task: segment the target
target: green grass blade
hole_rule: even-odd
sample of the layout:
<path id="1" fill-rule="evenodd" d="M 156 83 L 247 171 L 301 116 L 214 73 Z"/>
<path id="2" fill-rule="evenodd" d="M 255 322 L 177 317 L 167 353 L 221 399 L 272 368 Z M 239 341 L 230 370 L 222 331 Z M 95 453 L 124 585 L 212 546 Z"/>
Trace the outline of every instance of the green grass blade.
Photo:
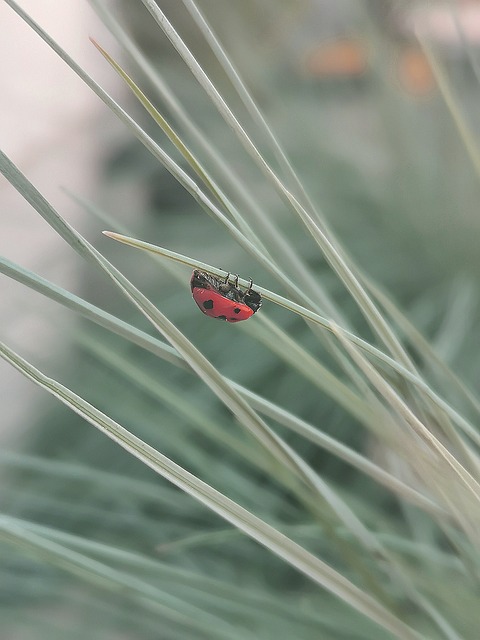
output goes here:
<path id="1" fill-rule="evenodd" d="M 92 3 L 104 22 L 142 70 L 165 104 L 174 118 L 179 122 L 183 129 L 204 153 L 207 159 L 211 161 L 217 175 L 223 177 L 225 183 L 230 186 L 235 198 L 240 204 L 245 219 L 250 212 L 248 224 L 254 226 L 256 238 L 263 238 L 270 254 L 276 257 L 276 262 L 282 265 L 284 272 L 289 274 L 300 287 L 314 300 L 318 300 L 320 308 L 334 318 L 343 326 L 347 326 L 347 321 L 338 307 L 304 263 L 301 257 L 261 205 L 254 197 L 249 186 L 242 183 L 237 173 L 232 170 L 227 158 L 216 149 L 189 116 L 183 106 L 160 75 L 160 70 L 152 65 L 131 37 L 119 24 L 115 17 L 105 9 L 98 1 L 94 0 Z M 126 229 L 123 233 L 129 233 Z"/>
<path id="2" fill-rule="evenodd" d="M 270 597 L 261 590 L 248 590 L 227 582 L 178 567 L 143 555 L 118 548 L 76 535 L 27 521 L 10 518 L 11 522 L 27 531 L 59 544 L 66 549 L 71 549 L 110 566 L 114 565 L 128 571 L 146 573 L 155 584 L 164 584 L 176 594 L 183 588 L 188 588 L 187 594 L 207 594 L 211 599 L 213 610 L 217 611 L 222 607 L 222 603 L 227 602 L 227 606 L 240 612 L 240 619 L 260 621 L 271 616 L 283 624 L 290 623 L 293 634 L 297 624 L 318 632 L 326 624 L 334 629 L 341 629 L 341 621 L 316 611 L 299 611 L 295 601 L 287 598 Z M 243 535 L 240 531 L 230 528 L 224 532 L 237 537 Z M 218 536 L 214 533 L 210 535 L 213 542 Z"/>
<path id="3" fill-rule="evenodd" d="M 169 342 L 180 351 L 184 348 L 183 354 L 189 363 L 220 398 L 236 413 L 237 417 L 241 416 L 266 445 L 273 445 L 273 449 L 286 463 L 284 446 L 280 444 L 279 440 L 254 413 L 205 359 L 201 355 L 157 309 L 116 270 L 87 242 L 68 225 L 53 209 L 45 199 L 19 171 L 3 152 L 0 152 L 0 170 L 11 183 L 50 225 L 83 257 L 101 267 L 117 284 L 129 297 L 134 292 L 134 296 L 130 298 L 139 309 L 149 318 L 160 331 L 167 331 Z M 133 246 L 141 247 L 184 263 L 197 266 L 218 275 L 221 271 L 169 251 L 115 234 L 109 234 L 117 239 Z M 301 314 L 332 331 L 332 323 L 290 301 L 257 287 L 260 293 L 267 298 L 295 311 L 301 310 Z M 292 451 L 286 455 L 308 483 L 315 480 L 311 473 Z M 367 351 L 374 353 L 379 351 L 350 334 L 343 332 L 353 344 L 365 345 Z M 453 420 L 458 416 L 445 402 L 441 408 L 448 407 Z M 432 399 L 437 398 L 422 381 L 422 388 L 430 392 Z M 408 379 L 417 382 L 417 378 L 405 370 Z M 403 372 L 403 368 L 392 360 L 392 365 Z"/>
<path id="4" fill-rule="evenodd" d="M 0 272 L 13 279 L 38 292 L 68 309 L 77 313 L 83 317 L 145 349 L 178 367 L 186 368 L 187 366 L 183 358 L 169 345 L 164 343 L 141 330 L 66 290 L 50 282 L 38 275 L 0 256 Z"/>
<path id="5" fill-rule="evenodd" d="M 33 186 L 26 179 L 6 157 L 1 158 L 0 167 L 14 184 L 35 207 L 44 218 L 79 254 L 101 267 L 133 304 L 138 307 L 156 328 L 167 337 L 169 341 L 186 360 L 197 374 L 226 405 L 235 415 L 240 422 L 265 448 L 275 463 L 273 470 L 285 481 L 283 470 L 288 470 L 301 480 L 309 490 L 321 496 L 327 502 L 337 515 L 370 552 L 380 555 L 387 560 L 387 555 L 375 538 L 349 508 L 330 488 L 296 453 L 277 436 L 235 390 L 165 316 L 96 250 L 65 222 Z M 362 571 L 361 563 L 356 562 L 357 570 Z"/>
<path id="6" fill-rule="evenodd" d="M 46 376 L 11 350 L 6 345 L 0 344 L 0 355 L 8 362 L 29 379 L 55 397 L 149 467 L 203 504 L 262 545 L 307 576 L 342 599 L 356 609 L 399 637 L 411 640 L 419 640 L 413 630 L 370 596 L 356 587 L 352 583 L 319 559 L 248 511 L 183 469 L 134 435 L 61 384 Z"/>
<path id="7" fill-rule="evenodd" d="M 375 286 L 370 282 L 367 283 L 372 293 L 377 299 L 380 305 L 396 324 L 417 352 L 430 367 L 434 371 L 442 373 L 445 377 L 448 383 L 453 385 L 458 392 L 472 405 L 476 412 L 480 414 L 480 402 L 477 396 L 458 377 L 435 352 L 431 345 L 385 293 Z M 478 436 L 478 432 L 474 430 L 469 436 L 475 440 L 480 446 L 480 440 Z"/>
<path id="8" fill-rule="evenodd" d="M 445 513 L 436 504 L 353 450 L 294 415 L 230 380 L 230 382 L 237 390 L 255 409 L 335 455 L 396 493 L 404 499 L 433 514 L 440 515 Z M 69 292 L 51 283 L 39 276 L 0 257 L 0 272 L 16 280 L 97 324 L 171 363 L 182 368 L 187 367 L 185 361 L 170 346 Z"/>
<path id="9" fill-rule="evenodd" d="M 350 448 L 274 404 L 229 379 L 230 384 L 258 411 L 267 416 L 342 459 L 390 489 L 409 502 L 416 504 L 425 510 L 437 515 L 445 513 L 429 499 L 400 481 Z M 189 369 L 182 357 L 170 346 L 71 293 L 51 283 L 39 276 L 0 257 L 0 272 L 20 282 L 91 321 L 118 335 L 176 366 Z"/>
<path id="10" fill-rule="evenodd" d="M 453 477 L 466 489 L 474 507 L 470 513 L 474 522 L 478 519 L 480 498 L 480 485 L 476 480 L 458 461 L 455 457 L 416 416 L 406 404 L 384 380 L 371 364 L 365 359 L 358 349 L 345 338 L 342 331 L 338 331 L 338 338 L 356 363 L 373 385 L 398 414 L 413 431 L 442 462 L 445 469 L 453 472 Z M 477 529 L 480 522 L 477 522 Z"/>
<path id="11" fill-rule="evenodd" d="M 395 360 L 359 337 L 339 327 L 329 320 L 298 304 L 256 284 L 255 288 L 264 298 L 293 312 L 331 332 L 342 331 L 343 336 L 354 345 L 373 358 L 397 373 L 407 381 L 411 383 L 422 393 L 429 397 L 435 405 L 441 409 L 463 430 L 474 439 L 476 430 L 470 423 L 445 401 L 427 384 L 417 375 L 413 373 Z M 200 270 L 206 271 L 218 277 L 225 277 L 226 273 L 218 268 L 183 255 L 149 243 L 108 231 L 103 231 L 105 235 L 130 246 L 142 249 Z M 240 277 L 239 282 L 243 287 L 247 287 L 249 283 Z"/>
<path id="12" fill-rule="evenodd" d="M 480 152 L 476 140 L 476 136 L 468 124 L 465 116 L 462 112 L 459 103 L 454 94 L 454 91 L 448 79 L 428 38 L 420 29 L 416 29 L 416 36 L 427 58 L 439 87 L 445 103 L 459 134 L 460 138 L 471 161 L 476 173 L 480 178 Z"/>
<path id="13" fill-rule="evenodd" d="M 0 518 L 0 540 L 10 543 L 38 557 L 43 561 L 54 565 L 100 588 L 129 595 L 139 604 L 158 613 L 183 627 L 192 628 L 206 637 L 213 637 L 223 640 L 237 635 L 232 627 L 220 619 L 205 612 L 129 574 L 125 574 L 85 555 L 32 531 L 17 519 L 2 514 Z"/>
<path id="14" fill-rule="evenodd" d="M 11 183 L 66 242 L 84 258 L 102 269 L 134 305 L 144 314 L 158 331 L 167 337 L 170 343 L 184 358 L 197 374 L 237 418 L 244 427 L 261 442 L 270 453 L 276 472 L 283 476 L 287 469 L 304 482 L 315 492 L 322 490 L 317 484 L 319 479 L 297 454 L 281 440 L 251 408 L 246 402 L 211 364 L 155 306 L 116 269 L 90 244 L 62 219 L 46 200 L 5 155 L 0 152 L 0 169 Z"/>
<path id="15" fill-rule="evenodd" d="M 227 211 L 245 237 L 263 253 L 270 258 L 267 250 L 233 204 L 229 200 L 209 173 L 205 170 L 200 162 L 182 140 L 167 121 L 127 73 L 121 67 L 95 40 L 91 39 L 92 43 L 127 85 L 140 103 L 177 149 L 221 206 Z"/>
<path id="16" fill-rule="evenodd" d="M 263 157 L 249 136 L 200 65 L 160 8 L 153 0 L 142 0 L 143 3 L 187 65 L 232 130 L 236 133 L 244 147 L 279 193 L 291 206 L 322 251 L 325 258 L 354 299 L 369 324 L 393 355 L 408 369 L 415 370 L 405 350 L 356 277 L 341 253 L 327 236 L 326 231 L 312 217 L 293 194 L 287 189 Z"/>

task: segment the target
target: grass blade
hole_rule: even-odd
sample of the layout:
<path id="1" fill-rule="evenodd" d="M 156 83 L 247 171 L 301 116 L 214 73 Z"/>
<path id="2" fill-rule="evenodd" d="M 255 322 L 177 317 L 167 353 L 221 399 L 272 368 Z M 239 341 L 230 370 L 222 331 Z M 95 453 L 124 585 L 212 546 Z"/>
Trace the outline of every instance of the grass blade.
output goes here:
<path id="1" fill-rule="evenodd" d="M 398 637 L 410 640 L 419 640 L 413 630 L 370 596 L 358 588 L 340 574 L 287 537 L 208 485 L 177 465 L 61 384 L 49 378 L 19 356 L 4 344 L 0 344 L 0 355 L 25 376 L 39 386 L 47 391 L 149 467 L 203 504 L 262 545 L 320 585 L 327 589 Z"/>

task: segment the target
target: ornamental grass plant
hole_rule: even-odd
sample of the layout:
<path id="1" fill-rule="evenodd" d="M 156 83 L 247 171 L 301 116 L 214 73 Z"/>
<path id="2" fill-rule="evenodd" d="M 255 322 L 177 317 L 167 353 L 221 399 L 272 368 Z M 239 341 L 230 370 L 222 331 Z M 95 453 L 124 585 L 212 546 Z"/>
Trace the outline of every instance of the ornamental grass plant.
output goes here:
<path id="1" fill-rule="evenodd" d="M 479 94 L 477 51 L 457 5 L 440 5 L 457 30 L 453 43 L 429 26 L 426 11 L 399 16 L 395 3 L 337 3 L 201 2 L 91 2 L 122 48 L 117 60 L 92 36 L 100 65 L 109 65 L 126 91 L 118 103 L 13 0 L 5 2 L 83 81 L 122 125 L 122 136 L 107 154 L 96 200 L 79 193 L 68 193 L 90 222 L 82 235 L 7 154 L 0 154 L 0 169 L 5 179 L 84 264 L 82 291 L 72 292 L 9 260 L 1 259 L 1 273 L 70 313 L 69 344 L 37 361 L 22 344 L 1 344 L 1 356 L 47 394 L 17 447 L 1 450 L 1 637 L 165 640 L 470 639 L 478 638 L 480 494 L 479 473 L 478 220 L 479 165 L 476 106 Z M 264 305 L 251 319 L 234 325 L 202 316 L 192 299 L 189 284 L 192 268 L 220 277 L 237 273 L 243 290 L 251 277 Z M 124 211 L 116 193 L 127 185 L 140 196 L 136 210 Z"/>

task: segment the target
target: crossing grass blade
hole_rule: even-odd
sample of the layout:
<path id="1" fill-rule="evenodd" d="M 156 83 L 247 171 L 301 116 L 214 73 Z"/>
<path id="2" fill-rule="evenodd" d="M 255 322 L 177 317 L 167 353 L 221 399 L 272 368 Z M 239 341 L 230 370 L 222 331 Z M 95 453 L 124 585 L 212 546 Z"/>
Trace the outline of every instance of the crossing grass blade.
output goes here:
<path id="1" fill-rule="evenodd" d="M 0 355 L 25 376 L 47 391 L 142 462 L 261 544 L 323 587 L 340 597 L 346 602 L 391 632 L 407 639 L 417 640 L 417 634 L 404 623 L 370 596 L 356 587 L 336 571 L 266 523 L 177 465 L 61 384 L 49 378 L 18 355 L 5 345 L 0 344 Z M 85 571 L 84 564 L 79 562 L 80 569 Z M 13 533 L 13 538 L 17 539 L 21 535 Z M 71 560 L 75 554 L 70 553 Z"/>
<path id="2" fill-rule="evenodd" d="M 228 381 L 256 410 L 303 437 L 320 447 L 324 448 L 395 492 L 404 499 L 436 515 L 445 515 L 445 512 L 429 499 L 396 478 L 350 448 L 289 412 L 231 380 Z M 115 334 L 178 367 L 190 369 L 182 357 L 169 345 L 94 305 L 35 274 L 0 257 L 0 272 L 34 290 Z M 109 356 L 119 360 L 121 356 L 110 352 Z"/>
<path id="3" fill-rule="evenodd" d="M 255 288 L 264 298 L 289 310 L 333 333 L 341 331 L 343 336 L 351 343 L 378 361 L 387 368 L 394 371 L 424 394 L 440 409 L 445 412 L 460 429 L 475 440 L 480 442 L 478 433 L 472 424 L 437 394 L 423 379 L 404 367 L 402 363 L 397 361 L 369 343 L 343 328 L 338 327 L 335 323 L 304 307 L 256 284 Z M 105 235 L 125 244 L 148 251 L 188 266 L 202 270 L 222 278 L 226 275 L 224 271 L 208 264 L 152 244 L 109 231 L 103 231 Z M 248 286 L 248 282 L 240 278 L 238 283 L 244 287 Z"/>

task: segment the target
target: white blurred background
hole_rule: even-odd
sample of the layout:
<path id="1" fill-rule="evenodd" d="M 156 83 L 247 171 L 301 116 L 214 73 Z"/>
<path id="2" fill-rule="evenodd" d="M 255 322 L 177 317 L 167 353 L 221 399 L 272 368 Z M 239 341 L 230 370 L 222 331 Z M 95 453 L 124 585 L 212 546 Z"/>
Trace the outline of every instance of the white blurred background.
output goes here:
<path id="1" fill-rule="evenodd" d="M 48 46 L 6 4 L 0 3 L 0 69 L 2 92 L 0 104 L 0 147 L 60 213 L 76 226 L 82 227 L 81 211 L 62 190 L 62 186 L 85 197 L 95 191 L 96 177 L 100 165 L 102 148 L 100 137 L 108 136 L 108 127 L 112 127 L 112 118 L 106 119 L 107 110 L 101 102 Z M 0 254 L 69 289 L 74 288 L 79 272 L 76 268 L 79 263 L 68 248 L 21 196 L 2 178 L 0 182 Z M 21 5 L 61 46 L 108 90 L 115 92 L 116 78 L 90 42 L 89 36 L 94 37 L 115 53 L 115 44 L 85 0 L 70 0 L 64 3 L 53 0 L 22 0 Z M 5 277 L 1 277 L 0 310 L 1 339 L 34 356 L 47 353 L 47 344 L 55 345 L 53 339 L 61 340 L 64 327 L 69 318 L 60 308 Z M 0 436 L 4 438 L 22 430 L 31 404 L 26 400 L 43 394 L 23 377 L 13 373 L 10 366 L 0 361 Z M 69 252 L 68 261 L 62 258 Z"/>

